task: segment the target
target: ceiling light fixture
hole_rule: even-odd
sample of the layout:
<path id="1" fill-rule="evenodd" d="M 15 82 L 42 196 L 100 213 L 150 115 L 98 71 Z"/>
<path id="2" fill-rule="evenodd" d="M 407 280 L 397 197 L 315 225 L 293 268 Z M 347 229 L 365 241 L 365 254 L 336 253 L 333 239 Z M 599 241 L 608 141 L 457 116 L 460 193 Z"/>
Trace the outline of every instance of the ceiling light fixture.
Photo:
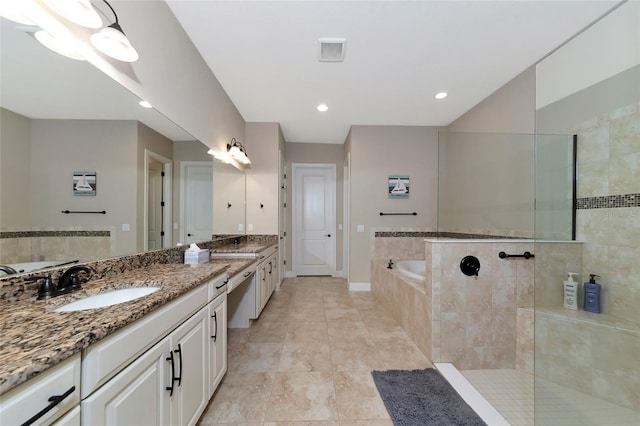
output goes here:
<path id="1" fill-rule="evenodd" d="M 37 40 L 46 47 L 55 52 L 66 57 L 77 60 L 86 60 L 74 47 L 69 45 L 69 43 L 64 41 L 47 31 L 43 30 L 39 30 L 33 35 Z"/>
<path id="2" fill-rule="evenodd" d="M 0 16 L 9 20 L 25 25 L 36 25 L 33 20 L 29 18 L 27 14 L 24 10 L 24 4 L 16 2 L 0 1 Z"/>
<path id="3" fill-rule="evenodd" d="M 233 137 L 228 145 L 227 143 L 227 152 L 236 160 L 241 163 L 247 165 L 252 163 L 249 159 L 244 146 Z"/>
<path id="4" fill-rule="evenodd" d="M 49 8 L 61 16 L 70 21 L 88 28 L 100 28 L 102 25 L 102 20 L 91 4 L 89 0 L 40 0 Z"/>
<path id="5" fill-rule="evenodd" d="M 139 105 L 145 108 L 152 108 L 152 106 L 148 101 L 142 100 L 139 103 Z"/>
<path id="6" fill-rule="evenodd" d="M 440 92 L 435 95 L 435 99 L 440 100 L 441 100 L 447 97 L 448 95 L 448 93 L 446 92 Z"/>
<path id="7" fill-rule="evenodd" d="M 139 56 L 137 52 L 133 47 L 125 35 L 118 21 L 118 17 L 111 5 L 105 0 L 103 0 L 111 10 L 115 18 L 115 22 L 104 28 L 99 32 L 91 36 L 91 42 L 98 50 L 111 57 L 124 62 L 134 62 L 138 60 Z"/>
<path id="8" fill-rule="evenodd" d="M 326 112 L 328 110 L 328 106 L 325 104 L 320 104 L 317 106 L 317 110 L 321 112 Z"/>

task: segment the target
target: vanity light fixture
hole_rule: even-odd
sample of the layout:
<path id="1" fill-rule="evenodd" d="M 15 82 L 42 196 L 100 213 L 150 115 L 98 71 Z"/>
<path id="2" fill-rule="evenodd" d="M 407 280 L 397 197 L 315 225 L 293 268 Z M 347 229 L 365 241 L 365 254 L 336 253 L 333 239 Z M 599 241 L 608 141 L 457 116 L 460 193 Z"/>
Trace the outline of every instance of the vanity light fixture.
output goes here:
<path id="1" fill-rule="evenodd" d="M 44 4 L 59 15 L 70 21 L 88 28 L 92 28 L 96 29 L 102 27 L 102 20 L 91 4 L 89 0 L 41 0 Z"/>
<path id="2" fill-rule="evenodd" d="M 145 108 L 152 108 L 152 106 L 148 101 L 142 100 L 139 103 L 139 105 Z"/>
<path id="3" fill-rule="evenodd" d="M 326 112 L 328 110 L 328 106 L 325 104 L 320 104 L 317 106 L 317 110 L 321 112 Z"/>
<path id="4" fill-rule="evenodd" d="M 36 25 L 33 21 L 27 14 L 24 10 L 24 5 L 20 2 L 11 2 L 4 0 L 0 2 L 0 16 L 9 20 L 25 25 L 31 26 Z"/>
<path id="5" fill-rule="evenodd" d="M 246 165 L 251 164 L 251 162 L 248 157 L 244 146 L 233 137 L 228 145 L 227 143 L 227 152 L 236 160 L 241 163 Z"/>
<path id="6" fill-rule="evenodd" d="M 447 97 L 448 95 L 448 93 L 446 92 L 439 92 L 434 96 L 436 100 L 441 100 Z"/>
<path id="7" fill-rule="evenodd" d="M 72 46 L 47 31 L 43 30 L 38 30 L 40 31 L 35 32 L 34 37 L 42 44 L 46 47 L 55 52 L 66 57 L 77 60 L 85 60 L 85 58 Z"/>
<path id="8" fill-rule="evenodd" d="M 91 36 L 91 41 L 94 46 L 103 53 L 111 57 L 124 62 L 134 62 L 138 60 L 139 56 L 137 52 L 133 47 L 125 35 L 118 21 L 118 17 L 111 5 L 105 0 L 103 0 L 111 10 L 115 18 L 115 22 L 96 33 Z"/>
<path id="9" fill-rule="evenodd" d="M 210 155 L 226 164 L 231 164 L 230 156 L 227 153 L 217 152 L 212 149 L 209 149 L 207 153 Z"/>

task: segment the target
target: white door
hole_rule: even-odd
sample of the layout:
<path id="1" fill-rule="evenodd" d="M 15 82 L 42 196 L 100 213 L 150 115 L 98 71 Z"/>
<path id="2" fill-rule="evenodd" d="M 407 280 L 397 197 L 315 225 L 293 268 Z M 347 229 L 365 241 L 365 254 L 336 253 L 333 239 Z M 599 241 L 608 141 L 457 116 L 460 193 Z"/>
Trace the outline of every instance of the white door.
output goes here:
<path id="1" fill-rule="evenodd" d="M 335 165 L 311 164 L 292 164 L 294 186 L 293 190 L 294 244 L 293 248 L 295 271 L 296 275 L 335 275 L 335 186 Z"/>
<path id="2" fill-rule="evenodd" d="M 148 170 L 148 194 L 147 248 L 150 250 L 162 249 L 162 228 L 163 222 L 162 207 L 163 185 L 163 178 L 162 174 L 163 168 L 163 164 L 150 158 Z"/>
<path id="3" fill-rule="evenodd" d="M 279 290 L 281 280 L 285 277 L 286 271 L 286 267 L 285 262 L 287 249 L 286 242 L 287 242 L 286 235 L 287 224 L 286 221 L 286 212 L 287 188 L 286 165 L 284 155 L 280 150 L 279 157 L 280 183 L 279 201 L 279 224 L 280 222 L 279 231 L 279 243 L 278 247 L 280 260 L 278 266 L 279 270 L 278 275 L 278 280 L 275 288 Z"/>
<path id="4" fill-rule="evenodd" d="M 184 195 L 183 236 L 182 240 L 188 244 L 194 242 L 209 241 L 212 236 L 212 217 L 213 203 L 212 199 L 213 191 L 213 168 L 212 163 L 208 162 L 202 164 L 183 164 L 183 183 Z"/>

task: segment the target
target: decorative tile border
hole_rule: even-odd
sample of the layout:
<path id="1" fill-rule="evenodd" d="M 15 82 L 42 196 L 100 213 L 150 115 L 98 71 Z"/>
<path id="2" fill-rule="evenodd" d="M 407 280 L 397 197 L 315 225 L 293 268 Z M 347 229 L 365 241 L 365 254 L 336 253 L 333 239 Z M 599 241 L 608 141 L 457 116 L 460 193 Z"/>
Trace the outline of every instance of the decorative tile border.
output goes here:
<path id="1" fill-rule="evenodd" d="M 111 231 L 104 230 L 102 231 L 4 231 L 0 232 L 0 239 L 17 238 L 46 237 L 111 237 Z"/>
<path id="2" fill-rule="evenodd" d="M 616 195 L 592 197 L 580 198 L 577 199 L 577 209 L 588 209 L 611 208 L 636 207 L 640 207 L 640 193 L 636 193 L 634 194 Z"/>
<path id="3" fill-rule="evenodd" d="M 478 234 L 447 232 L 392 232 L 380 231 L 375 233 L 375 238 L 392 237 L 396 237 L 405 238 L 409 237 L 432 238 L 441 238 L 464 239 L 528 239 L 524 237 L 519 237 L 499 235 Z"/>

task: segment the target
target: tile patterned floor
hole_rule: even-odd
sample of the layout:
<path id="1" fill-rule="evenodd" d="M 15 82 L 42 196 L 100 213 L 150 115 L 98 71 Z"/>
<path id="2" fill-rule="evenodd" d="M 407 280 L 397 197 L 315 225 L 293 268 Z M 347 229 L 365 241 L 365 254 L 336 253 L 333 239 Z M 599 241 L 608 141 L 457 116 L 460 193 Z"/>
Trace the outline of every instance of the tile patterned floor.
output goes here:
<path id="1" fill-rule="evenodd" d="M 372 370 L 428 368 L 433 366 L 401 328 L 369 292 L 348 292 L 346 280 L 334 278 L 307 277 L 285 279 L 279 292 L 275 292 L 259 318 L 250 328 L 229 330 L 228 355 L 228 372 L 199 422 L 201 426 L 226 425 L 267 426 L 393 426 L 389 416 L 379 396 L 370 373 Z"/>
<path id="2" fill-rule="evenodd" d="M 466 370 L 461 372 L 467 379 L 504 417 L 513 426 L 531 426 L 536 425 L 555 426 L 640 426 L 640 413 L 608 402 L 546 380 L 537 378 L 534 386 L 534 376 L 523 371 L 504 369 L 506 370 Z"/>

